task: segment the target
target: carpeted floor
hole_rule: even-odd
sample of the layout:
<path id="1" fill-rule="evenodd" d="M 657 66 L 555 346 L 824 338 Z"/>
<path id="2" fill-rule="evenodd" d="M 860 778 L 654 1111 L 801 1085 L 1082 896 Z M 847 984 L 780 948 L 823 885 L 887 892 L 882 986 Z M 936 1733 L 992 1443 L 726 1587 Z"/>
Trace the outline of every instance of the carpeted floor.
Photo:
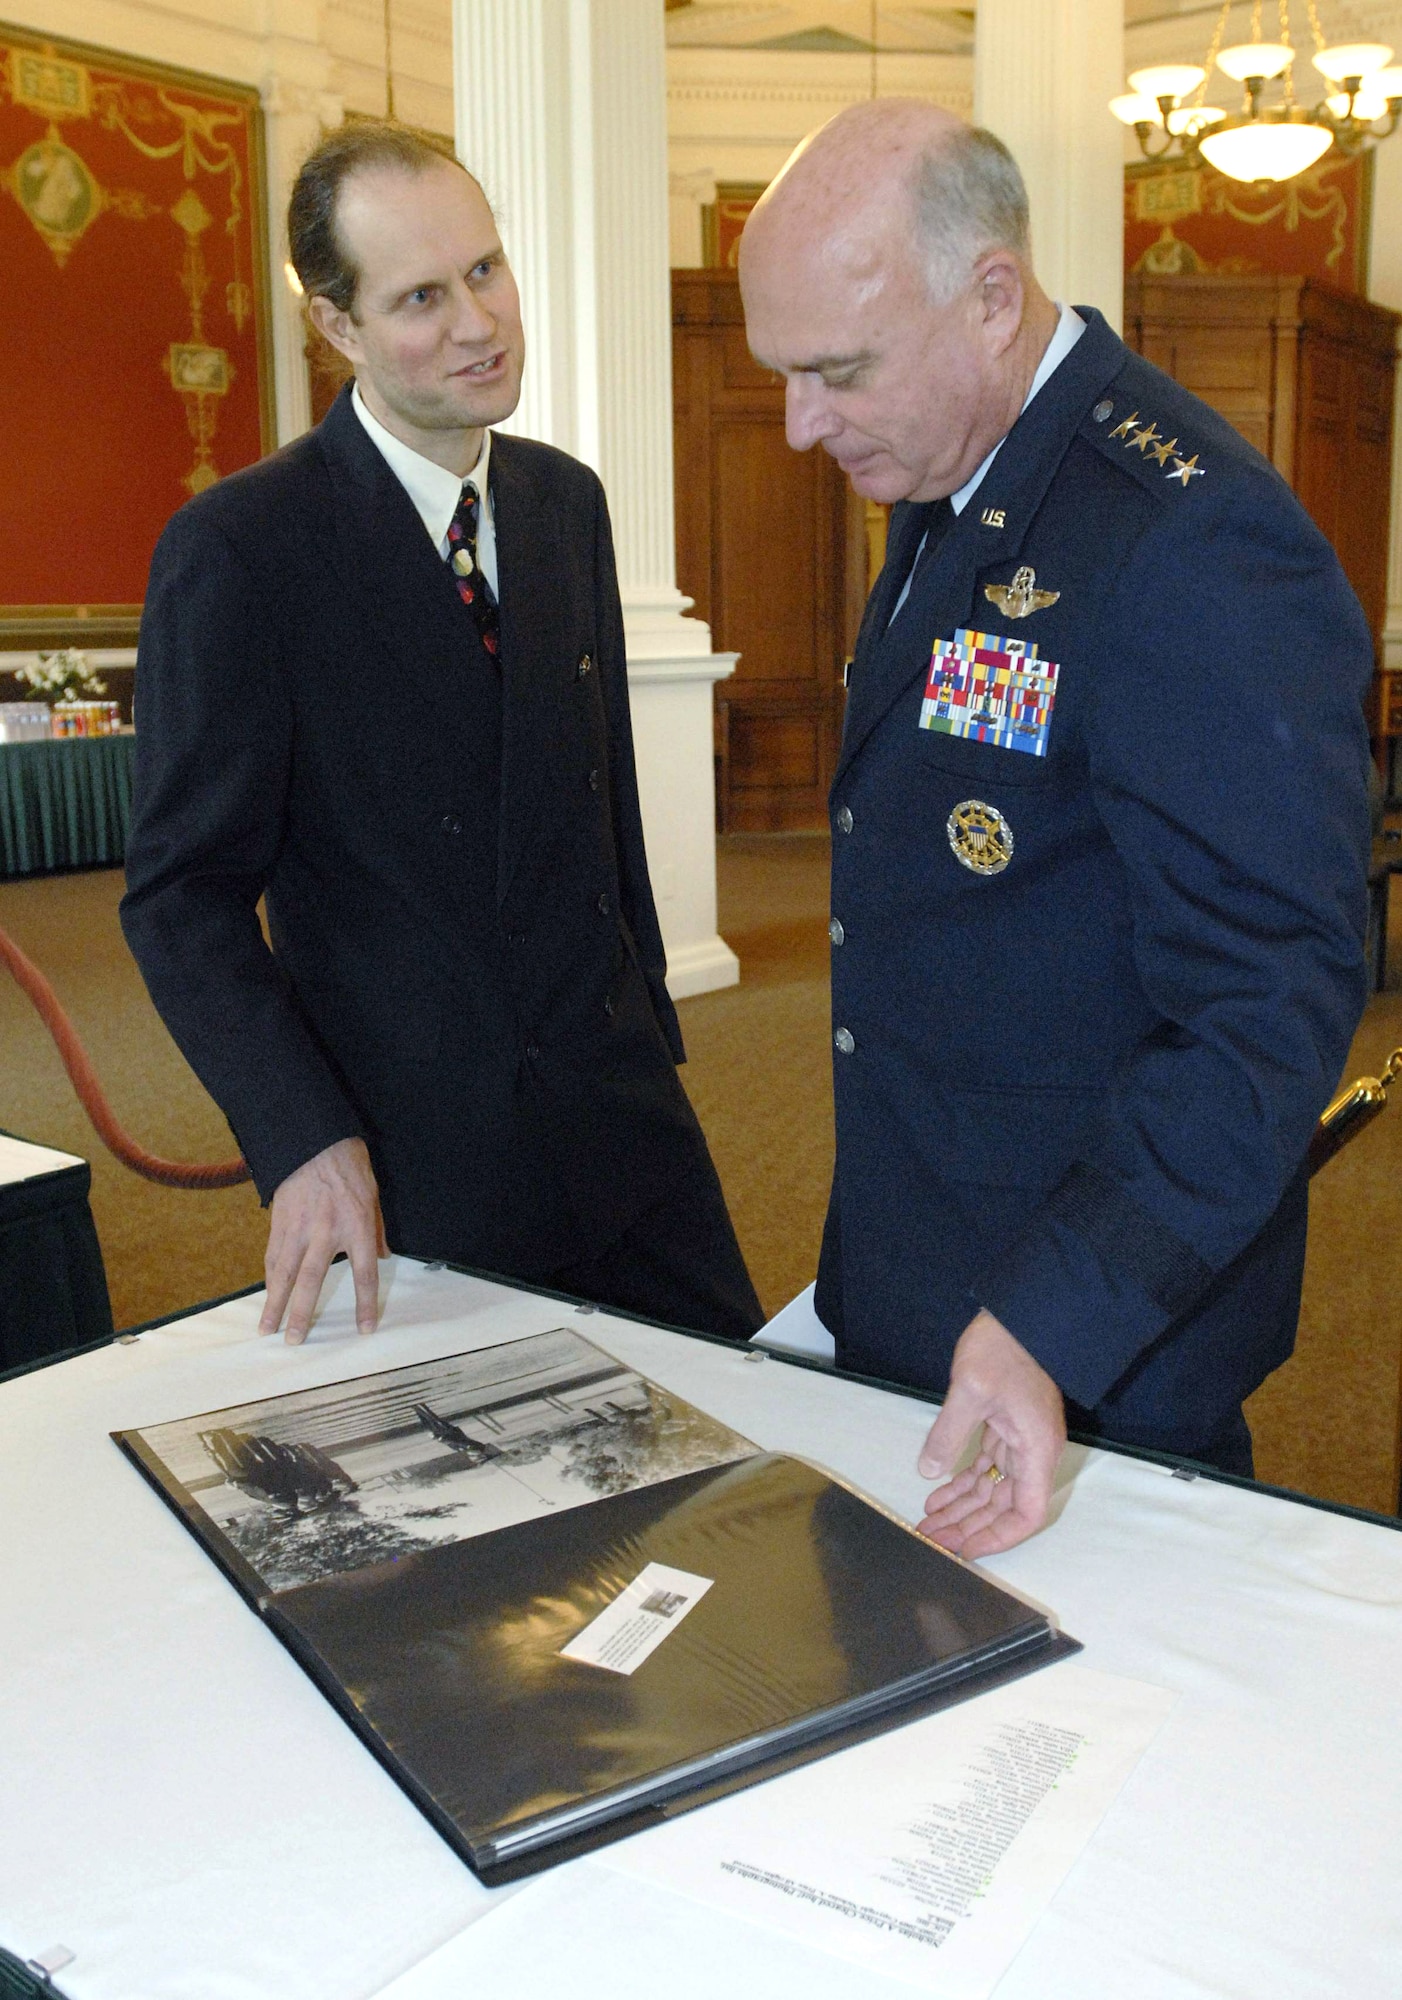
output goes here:
<path id="1" fill-rule="evenodd" d="M 690 1060 L 683 1074 L 711 1143 L 761 1299 L 771 1312 L 811 1280 L 820 1236 L 832 1150 L 827 979 L 826 836 L 731 837 L 720 844 L 721 929 L 742 959 L 741 986 L 681 1003 Z M 1402 1097 L 1318 1179 L 1313 1190 L 1311 1244 L 1298 1353 L 1255 1397 L 1250 1410 L 1261 1477 L 1330 1499 L 1387 1510 L 1396 1505 L 1399 1385 L 1402 1359 Z M 119 1326 L 175 1310 L 259 1279 L 266 1224 L 251 1188 L 195 1195 L 157 1188 L 128 1174 L 102 1152 L 78 1110 L 56 1055 L 22 995 L 0 982 L 0 1126 L 93 1160 L 93 1204 Z M 227 1128 L 155 1019 L 117 928 L 120 875 L 107 871 L 0 885 L 0 924 L 44 967 L 76 1022 L 123 1123 L 151 1149 L 182 1158 L 226 1158 L 233 1150 Z M 1376 1073 L 1387 1051 L 1402 1043 L 1402 991 L 1373 999 L 1354 1046 L 1348 1074 Z M 1402 977 L 1402 894 L 1393 912 L 1393 985 Z"/>

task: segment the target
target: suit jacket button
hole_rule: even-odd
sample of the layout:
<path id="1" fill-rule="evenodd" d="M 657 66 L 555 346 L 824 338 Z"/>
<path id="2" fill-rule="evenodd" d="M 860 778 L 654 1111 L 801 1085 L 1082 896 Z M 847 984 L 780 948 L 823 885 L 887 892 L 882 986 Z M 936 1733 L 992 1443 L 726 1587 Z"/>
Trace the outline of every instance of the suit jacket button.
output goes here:
<path id="1" fill-rule="evenodd" d="M 463 829 L 463 822 L 461 817 L 453 812 L 443 816 L 440 823 L 442 832 L 450 836 L 460 835 Z"/>
<path id="2" fill-rule="evenodd" d="M 606 996 L 604 1003 L 604 1009 L 606 1016 L 611 1018 L 615 1011 L 615 1004 L 612 996 Z"/>
<path id="3" fill-rule="evenodd" d="M 576 670 L 576 678 L 582 680 L 591 672 L 593 664 L 591 653 L 585 652 L 579 658 Z"/>
<path id="4" fill-rule="evenodd" d="M 606 917 L 610 912 L 611 904 L 607 894 L 601 894 L 597 900 L 596 907 L 600 915 Z"/>
<path id="5" fill-rule="evenodd" d="M 828 929 L 828 933 L 833 946 L 841 946 L 845 939 L 845 930 L 839 919 L 832 917 Z"/>
<path id="6" fill-rule="evenodd" d="M 834 1033 L 834 1045 L 838 1052 L 848 1056 L 855 1051 L 855 1040 L 850 1031 L 845 1027 L 841 1027 Z"/>
<path id="7" fill-rule="evenodd" d="M 526 1045 L 525 1053 L 527 1058 L 532 1061 L 537 1060 L 540 1056 L 541 1052 L 539 1044 L 533 1041 Z"/>
<path id="8" fill-rule="evenodd" d="M 853 828 L 853 816 L 849 808 L 845 805 L 838 810 L 836 817 L 838 826 L 843 833 L 850 834 Z"/>
<path id="9" fill-rule="evenodd" d="M 600 771 L 596 768 L 589 771 L 588 778 L 588 785 L 591 792 L 598 793 L 600 786 Z"/>

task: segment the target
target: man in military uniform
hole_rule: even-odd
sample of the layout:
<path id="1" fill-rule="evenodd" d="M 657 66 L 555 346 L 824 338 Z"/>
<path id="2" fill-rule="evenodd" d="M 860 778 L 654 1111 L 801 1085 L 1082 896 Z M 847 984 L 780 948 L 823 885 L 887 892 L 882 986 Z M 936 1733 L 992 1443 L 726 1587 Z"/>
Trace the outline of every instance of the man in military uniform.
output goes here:
<path id="1" fill-rule="evenodd" d="M 836 1168 L 815 1300 L 844 1365 L 948 1392 L 920 1465 L 935 1480 L 924 1529 L 945 1546 L 975 1556 L 1011 1545 L 1044 1522 L 1066 1424 L 1249 1473 L 1252 1453 L 1241 1402 L 1293 1347 L 1304 1248 L 1306 1144 L 1343 1066 L 1365 995 L 1366 742 L 1360 701 L 1371 666 L 1370 634 L 1331 549 L 1274 471 L 1221 418 L 1125 347 L 1093 309 L 1054 306 L 1031 275 L 1023 182 L 1000 142 L 925 104 L 886 100 L 843 113 L 798 151 L 749 220 L 739 264 L 751 349 L 786 379 L 790 445 L 828 449 L 863 496 L 894 504 L 886 564 L 862 620 L 832 798 Z M 947 1477 L 977 1431 L 973 1465 Z"/>

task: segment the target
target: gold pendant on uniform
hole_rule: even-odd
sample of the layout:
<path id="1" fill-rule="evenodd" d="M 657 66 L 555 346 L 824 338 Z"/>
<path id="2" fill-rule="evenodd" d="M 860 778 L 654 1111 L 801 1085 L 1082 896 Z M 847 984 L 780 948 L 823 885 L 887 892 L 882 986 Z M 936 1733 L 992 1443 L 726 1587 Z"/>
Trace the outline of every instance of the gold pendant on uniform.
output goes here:
<path id="1" fill-rule="evenodd" d="M 1014 838 L 1010 825 L 997 809 L 979 800 L 969 799 L 956 806 L 948 817 L 946 831 L 952 851 L 961 864 L 983 877 L 999 874 L 1008 866 L 1013 854 Z"/>

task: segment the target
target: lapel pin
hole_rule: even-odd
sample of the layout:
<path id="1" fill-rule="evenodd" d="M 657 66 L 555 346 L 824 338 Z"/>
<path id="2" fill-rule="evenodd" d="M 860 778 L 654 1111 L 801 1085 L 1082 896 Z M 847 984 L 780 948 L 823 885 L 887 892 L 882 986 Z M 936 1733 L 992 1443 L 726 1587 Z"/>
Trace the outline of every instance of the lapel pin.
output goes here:
<path id="1" fill-rule="evenodd" d="M 1000 529 L 1004 527 L 1006 521 L 1005 510 L 999 508 L 989 507 L 983 510 L 981 517 L 982 525 Z"/>

